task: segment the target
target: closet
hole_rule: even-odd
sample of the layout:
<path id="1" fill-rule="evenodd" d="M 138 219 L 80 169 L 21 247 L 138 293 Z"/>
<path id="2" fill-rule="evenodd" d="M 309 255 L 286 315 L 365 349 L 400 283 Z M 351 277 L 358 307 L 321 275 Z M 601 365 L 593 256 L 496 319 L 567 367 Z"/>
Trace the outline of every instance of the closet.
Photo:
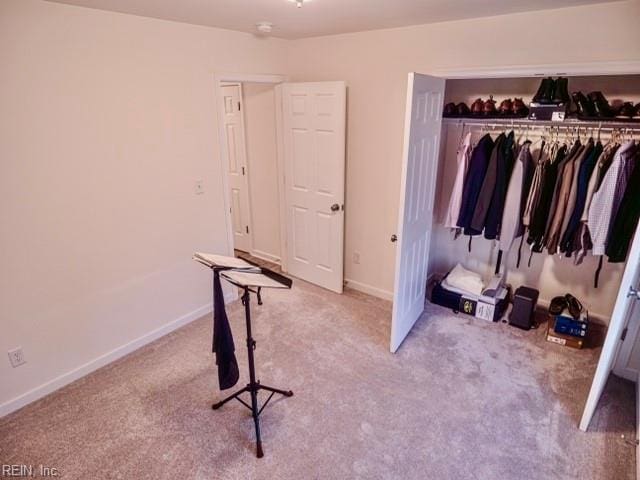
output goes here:
<path id="1" fill-rule="evenodd" d="M 513 131 L 518 142 L 531 141 L 533 153 L 545 141 L 573 142 L 578 136 L 586 143 L 591 136 L 605 144 L 615 134 L 619 141 L 640 140 L 640 122 L 581 121 L 570 118 L 557 122 L 509 118 L 442 118 L 442 107 L 449 102 L 472 104 L 477 98 L 488 99 L 492 95 L 499 105 L 502 99 L 523 98 L 527 105 L 540 84 L 540 76 L 569 77 L 569 91 L 602 91 L 610 101 L 640 102 L 640 65 L 622 66 L 616 70 L 609 65 L 600 71 L 598 66 L 573 70 L 590 75 L 572 75 L 564 69 L 552 67 L 541 72 L 518 72 L 511 77 L 505 72 L 486 72 L 481 76 L 502 78 L 473 78 L 466 72 L 458 78 L 444 78 L 413 73 L 409 75 L 405 121 L 405 135 L 398 231 L 392 241 L 397 241 L 391 350 L 395 352 L 423 310 L 428 278 L 442 276 L 459 262 L 479 273 L 491 277 L 498 261 L 498 241 L 475 236 L 469 249 L 469 237 L 462 235 L 456 238 L 444 222 L 457 169 L 456 153 L 466 133 L 470 131 L 474 142 L 487 133 L 493 137 Z M 638 288 L 640 255 L 640 228 L 631 240 L 625 263 L 609 263 L 605 257 L 599 277 L 598 288 L 593 287 L 599 260 L 589 252 L 579 266 L 572 259 L 545 251 L 532 254 L 526 240 L 522 248 L 522 260 L 517 268 L 519 240 L 501 257 L 501 270 L 506 273 L 506 282 L 514 288 L 523 285 L 540 290 L 540 305 L 545 308 L 553 297 L 570 292 L 581 300 L 592 316 L 609 325 L 608 332 L 580 428 L 586 430 L 616 356 L 635 296 L 629 293 L 631 288 Z"/>

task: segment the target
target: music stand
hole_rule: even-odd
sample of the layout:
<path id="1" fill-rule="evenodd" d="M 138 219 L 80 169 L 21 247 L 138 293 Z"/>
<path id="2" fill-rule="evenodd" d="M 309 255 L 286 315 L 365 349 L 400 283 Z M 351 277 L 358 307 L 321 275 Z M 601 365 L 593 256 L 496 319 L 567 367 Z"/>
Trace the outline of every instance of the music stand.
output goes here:
<path id="1" fill-rule="evenodd" d="M 241 298 L 244 306 L 247 337 L 246 343 L 248 352 L 249 382 L 246 386 L 231 395 L 212 405 L 212 409 L 218 409 L 231 400 L 236 399 L 251 411 L 254 422 L 256 434 L 256 452 L 258 459 L 264 456 L 260 432 L 259 416 L 272 398 L 277 393 L 290 398 L 294 393 L 290 390 L 284 390 L 260 384 L 256 378 L 254 358 L 254 351 L 256 347 L 256 341 L 252 338 L 250 303 L 250 293 L 256 293 L 258 305 L 262 305 L 261 288 L 280 288 L 291 289 L 292 280 L 268 269 L 257 266 L 238 258 L 196 253 L 193 258 L 195 260 L 212 269 L 219 268 L 229 268 L 220 272 L 220 276 L 235 286 L 243 290 Z M 258 407 L 258 390 L 265 390 L 272 393 L 259 409 Z M 251 406 L 239 397 L 245 392 L 249 392 L 251 399 Z"/>

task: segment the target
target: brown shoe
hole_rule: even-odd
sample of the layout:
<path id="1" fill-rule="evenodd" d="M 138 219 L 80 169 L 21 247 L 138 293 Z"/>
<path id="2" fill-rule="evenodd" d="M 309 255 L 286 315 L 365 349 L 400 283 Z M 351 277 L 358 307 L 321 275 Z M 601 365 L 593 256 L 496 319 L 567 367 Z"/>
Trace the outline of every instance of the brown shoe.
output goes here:
<path id="1" fill-rule="evenodd" d="M 483 113 L 484 109 L 484 102 L 481 98 L 477 98 L 471 107 L 471 113 L 474 115 L 480 115 Z"/>
<path id="2" fill-rule="evenodd" d="M 512 113 L 517 116 L 527 116 L 528 114 L 528 109 L 524 102 L 522 98 L 514 98 L 514 100 L 512 104 Z"/>
<path id="3" fill-rule="evenodd" d="M 497 113 L 496 106 L 496 102 L 497 101 L 493 100 L 493 95 L 490 95 L 490 99 L 485 102 L 483 108 L 483 113 L 486 115 L 494 115 Z"/>
<path id="4" fill-rule="evenodd" d="M 508 115 L 512 113 L 513 103 L 510 98 L 502 101 L 499 107 L 499 111 L 501 115 Z"/>

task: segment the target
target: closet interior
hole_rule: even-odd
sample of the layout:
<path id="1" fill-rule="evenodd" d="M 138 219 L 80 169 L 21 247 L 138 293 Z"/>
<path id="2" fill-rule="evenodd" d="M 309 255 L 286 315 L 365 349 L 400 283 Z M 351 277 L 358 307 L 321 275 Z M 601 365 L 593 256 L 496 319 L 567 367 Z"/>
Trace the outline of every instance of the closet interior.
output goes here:
<path id="1" fill-rule="evenodd" d="M 532 176 L 538 163 L 547 162 L 547 166 L 558 159 L 558 150 L 563 148 L 568 152 L 577 143 L 599 151 L 611 144 L 623 145 L 640 140 L 640 122 L 631 120 L 594 118 L 587 121 L 568 116 L 562 121 L 530 120 L 519 115 L 490 115 L 481 114 L 460 118 L 443 118 L 429 270 L 431 277 L 440 278 L 459 263 L 468 269 L 490 279 L 498 268 L 504 275 L 505 282 L 513 287 L 526 286 L 539 290 L 539 305 L 547 308 L 552 298 L 569 293 L 578 298 L 591 317 L 607 323 L 616 300 L 625 264 L 619 257 L 616 263 L 610 263 L 606 254 L 602 261 L 589 250 L 579 263 L 576 259 L 576 253 L 571 245 L 561 246 L 563 232 L 567 230 L 567 220 L 561 228 L 557 246 L 537 245 L 533 252 L 528 239 L 528 232 L 524 232 L 522 246 L 519 238 L 515 238 L 510 248 L 501 248 L 500 230 L 487 235 L 483 232 L 471 238 L 463 232 L 458 234 L 452 229 L 449 208 L 458 170 L 457 153 L 463 146 L 463 142 L 470 139 L 472 148 L 487 134 L 494 141 L 501 139 L 512 141 L 516 144 L 516 153 L 527 143 L 533 162 Z M 541 78 L 473 79 L 447 80 L 444 103 L 463 103 L 470 107 L 478 99 L 488 100 L 492 97 L 497 107 L 506 99 L 522 99 L 527 106 L 541 84 Z M 640 103 L 640 75 L 568 77 L 568 92 L 602 92 L 613 107 Z M 580 222 L 572 222 L 573 228 L 580 228 Z M 586 217 L 588 209 L 578 205 L 583 210 Z M 516 164 L 518 158 L 512 158 L 512 165 Z M 549 217 L 555 212 L 547 208 Z"/>

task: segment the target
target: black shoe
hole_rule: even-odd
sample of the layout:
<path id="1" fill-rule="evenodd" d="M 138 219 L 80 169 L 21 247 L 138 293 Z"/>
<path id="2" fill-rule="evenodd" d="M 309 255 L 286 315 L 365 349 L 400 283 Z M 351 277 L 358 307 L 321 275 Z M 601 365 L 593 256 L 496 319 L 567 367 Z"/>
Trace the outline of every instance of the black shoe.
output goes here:
<path id="1" fill-rule="evenodd" d="M 629 119 L 633 118 L 636 113 L 636 109 L 633 104 L 634 103 L 629 102 L 625 102 L 622 106 L 617 113 L 616 117 L 622 119 Z"/>
<path id="2" fill-rule="evenodd" d="M 585 96 L 582 92 L 578 91 L 573 93 L 572 96 L 577 109 L 577 113 L 579 117 L 596 117 L 596 112 L 595 107 L 592 101 Z"/>
<path id="3" fill-rule="evenodd" d="M 461 102 L 456 107 L 456 112 L 458 116 L 469 116 L 471 113 L 469 108 L 465 103 Z"/>
<path id="4" fill-rule="evenodd" d="M 455 104 L 451 102 L 452 103 L 447 103 L 444 107 L 443 112 L 443 116 L 446 117 L 452 117 L 456 116 L 456 106 Z"/>
<path id="5" fill-rule="evenodd" d="M 568 90 L 568 78 L 560 77 L 556 80 L 554 93 L 552 101 L 557 104 L 566 103 L 570 101 Z"/>
<path id="6" fill-rule="evenodd" d="M 588 97 L 593 103 L 595 107 L 596 114 L 601 117 L 612 118 L 615 114 L 609 103 L 604 96 L 601 91 L 596 91 L 589 93 Z"/>
<path id="7" fill-rule="evenodd" d="M 532 99 L 532 103 L 547 104 L 551 103 L 554 95 L 555 85 L 555 81 L 550 77 L 549 77 L 542 80 L 538 90 Z"/>
<path id="8" fill-rule="evenodd" d="M 637 103 L 634 108 L 635 110 L 633 118 L 636 119 L 640 119 L 640 103 Z"/>

